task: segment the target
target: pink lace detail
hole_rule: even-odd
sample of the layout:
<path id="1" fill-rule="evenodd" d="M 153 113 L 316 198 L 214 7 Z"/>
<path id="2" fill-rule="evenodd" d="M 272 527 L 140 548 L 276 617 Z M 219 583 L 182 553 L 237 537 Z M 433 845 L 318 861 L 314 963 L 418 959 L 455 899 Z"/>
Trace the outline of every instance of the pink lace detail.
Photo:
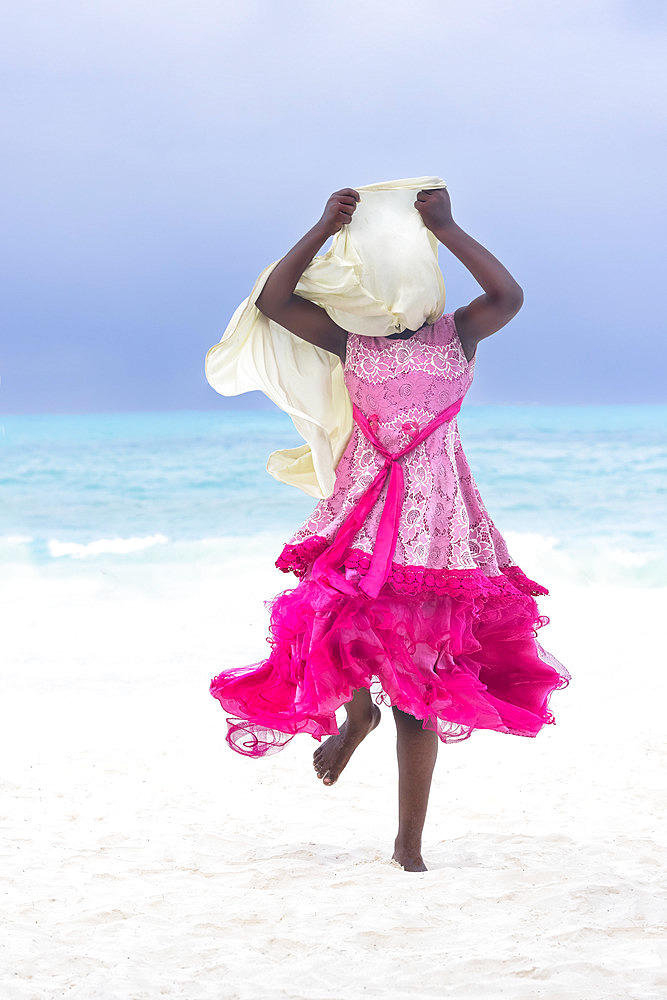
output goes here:
<path id="1" fill-rule="evenodd" d="M 517 588 L 525 593 L 536 596 L 549 594 L 549 590 L 543 586 L 527 577 L 523 572 L 518 565 L 512 565 L 501 568 L 503 573 L 508 577 Z"/>
<path id="2" fill-rule="evenodd" d="M 500 568 L 500 575 L 489 577 L 479 569 L 438 569 L 415 565 L 403 565 L 393 562 L 387 582 L 397 594 L 416 595 L 425 592 L 455 596 L 465 599 L 473 596 L 511 594 L 517 590 L 528 596 L 549 595 L 547 589 L 531 579 L 516 565 L 510 565 Z M 293 572 L 300 580 L 305 577 L 311 564 L 329 546 L 329 541 L 321 536 L 312 536 L 299 545 L 286 544 L 274 565 L 283 572 Z M 370 566 L 371 554 L 355 548 L 348 550 L 343 564 L 346 570 L 357 570 L 364 576 Z"/>
<path id="3" fill-rule="evenodd" d="M 284 573 L 293 572 L 298 578 L 302 578 L 313 561 L 328 547 L 329 543 L 327 539 L 320 536 L 312 536 L 300 544 L 286 544 L 275 563 L 276 567 Z"/>
<path id="4" fill-rule="evenodd" d="M 453 314 L 446 314 L 430 328 L 441 327 L 446 331 L 447 342 L 433 344 L 423 343 L 418 336 L 403 340 L 397 340 L 395 352 L 379 351 L 371 338 L 359 338 L 354 348 L 355 353 L 354 360 L 356 374 L 362 380 L 372 384 L 407 376 L 426 375 L 433 379 L 456 379 L 469 369 L 474 369 L 475 358 L 468 362 L 454 325 Z M 346 369 L 351 359 L 348 345 Z"/>

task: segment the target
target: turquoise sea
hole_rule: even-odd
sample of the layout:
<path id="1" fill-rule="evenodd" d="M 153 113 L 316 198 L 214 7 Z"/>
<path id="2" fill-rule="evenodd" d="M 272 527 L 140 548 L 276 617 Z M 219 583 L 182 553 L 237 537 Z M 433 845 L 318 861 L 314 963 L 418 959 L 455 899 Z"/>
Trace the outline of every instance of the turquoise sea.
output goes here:
<path id="1" fill-rule="evenodd" d="M 246 543 L 256 553 L 258 538 L 266 541 L 266 561 L 275 561 L 280 547 L 306 518 L 316 502 L 295 489 L 276 482 L 264 469 L 270 451 L 302 443 L 287 415 L 279 412 L 221 411 L 198 412 L 0 417 L 0 568 L 28 564 L 55 572 L 77 573 L 112 564 L 207 562 L 223 559 L 233 539 L 235 552 Z M 465 406 L 458 419 L 464 448 L 489 513 L 508 540 L 530 554 L 526 570 L 541 579 L 554 571 L 575 581 L 643 587 L 665 586 L 667 543 L 667 406 Z"/>

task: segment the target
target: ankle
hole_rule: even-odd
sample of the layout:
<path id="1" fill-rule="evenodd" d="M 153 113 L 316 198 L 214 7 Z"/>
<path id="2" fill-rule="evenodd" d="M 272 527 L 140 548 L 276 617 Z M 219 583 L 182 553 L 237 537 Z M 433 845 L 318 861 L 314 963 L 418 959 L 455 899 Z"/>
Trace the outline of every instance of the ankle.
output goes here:
<path id="1" fill-rule="evenodd" d="M 376 713 L 376 709 L 370 699 L 367 705 L 357 706 L 354 712 L 348 712 L 346 719 L 349 729 L 353 731 L 366 730 L 371 725 L 375 718 Z"/>
<path id="2" fill-rule="evenodd" d="M 394 846 L 395 852 L 403 855 L 416 856 L 421 856 L 422 844 L 421 835 L 412 834 L 408 835 L 403 834 L 399 831 L 395 839 Z"/>

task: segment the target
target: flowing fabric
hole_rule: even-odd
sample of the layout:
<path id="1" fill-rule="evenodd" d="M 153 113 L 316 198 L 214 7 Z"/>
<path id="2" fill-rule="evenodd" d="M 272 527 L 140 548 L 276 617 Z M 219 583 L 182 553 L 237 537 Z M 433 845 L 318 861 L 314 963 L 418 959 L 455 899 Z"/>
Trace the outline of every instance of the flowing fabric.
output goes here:
<path id="1" fill-rule="evenodd" d="M 413 203 L 419 190 L 444 188 L 446 183 L 439 177 L 419 177 L 359 187 L 360 200 L 349 225 L 344 226 L 334 237 L 330 251 L 312 260 L 296 287 L 297 294 L 323 307 L 338 325 L 368 337 L 383 337 L 434 322 L 442 314 L 445 300 L 444 282 L 437 260 L 437 240 L 425 226 Z M 280 449 L 270 455 L 266 469 L 273 477 L 319 499 L 332 495 L 337 466 L 349 440 L 353 425 L 352 408 L 339 357 L 300 338 L 263 315 L 254 304 L 277 261 L 261 272 L 250 294 L 235 311 L 219 343 L 207 352 L 205 367 L 207 380 L 214 389 L 227 397 L 259 389 L 291 418 L 305 444 L 296 448 Z"/>
<path id="2" fill-rule="evenodd" d="M 424 722 L 444 743 L 459 742 L 480 728 L 532 738 L 555 718 L 547 705 L 552 692 L 567 685 L 570 674 L 536 642 L 536 630 L 549 621 L 538 614 L 534 599 L 518 591 L 509 578 L 486 587 L 479 577 L 463 575 L 459 583 L 470 583 L 470 587 L 453 585 L 451 594 L 399 595 L 388 587 L 373 601 L 363 595 L 333 594 L 311 579 L 304 579 L 294 590 L 284 592 L 266 604 L 271 614 L 269 658 L 251 667 L 229 669 L 212 681 L 210 690 L 228 714 L 227 742 L 235 751 L 254 758 L 279 751 L 297 734 L 306 733 L 319 740 L 338 731 L 335 713 L 360 688 L 368 688 L 379 703 L 391 704 Z M 358 572 L 347 571 L 350 584 L 362 578 Z"/>

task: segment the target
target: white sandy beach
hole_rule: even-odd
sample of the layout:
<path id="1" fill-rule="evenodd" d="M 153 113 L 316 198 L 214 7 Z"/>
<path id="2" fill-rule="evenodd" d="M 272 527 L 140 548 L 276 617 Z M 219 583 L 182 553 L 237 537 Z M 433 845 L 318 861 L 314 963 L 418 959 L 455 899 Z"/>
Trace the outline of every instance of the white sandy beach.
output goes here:
<path id="1" fill-rule="evenodd" d="M 166 580 L 164 567 L 142 566 L 127 579 L 112 570 L 66 579 L 22 567 L 0 587 L 4 617 L 2 641 L 2 965 L 0 994 L 4 1000 L 153 1000 L 157 997 L 191 1000 L 340 1000 L 344 997 L 618 1000 L 662 1000 L 667 993 L 667 974 L 659 959 L 665 950 L 664 658 L 657 637 L 666 591 L 574 586 L 541 574 L 553 592 L 539 606 L 553 621 L 539 636 L 574 675 L 569 688 L 552 696 L 557 722 L 533 740 L 485 732 L 440 750 L 424 843 L 427 874 L 408 874 L 389 863 L 396 820 L 396 769 L 390 709 L 332 789 L 321 786 L 311 768 L 312 738 L 295 739 L 282 753 L 259 761 L 240 758 L 224 744 L 224 713 L 208 693 L 209 679 L 225 665 L 256 662 L 266 654 L 264 600 L 293 583 L 272 567 L 269 553 L 250 565 L 236 564 Z"/>

